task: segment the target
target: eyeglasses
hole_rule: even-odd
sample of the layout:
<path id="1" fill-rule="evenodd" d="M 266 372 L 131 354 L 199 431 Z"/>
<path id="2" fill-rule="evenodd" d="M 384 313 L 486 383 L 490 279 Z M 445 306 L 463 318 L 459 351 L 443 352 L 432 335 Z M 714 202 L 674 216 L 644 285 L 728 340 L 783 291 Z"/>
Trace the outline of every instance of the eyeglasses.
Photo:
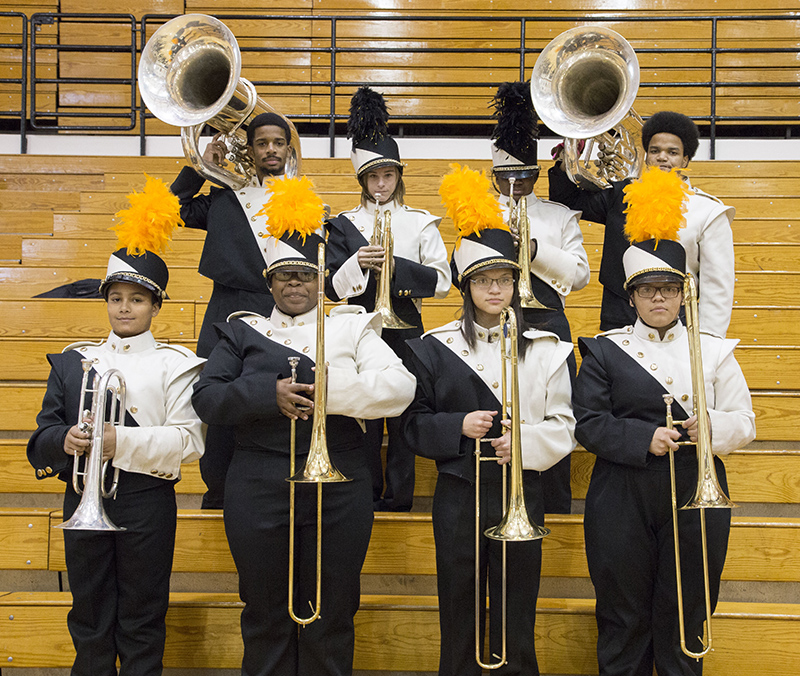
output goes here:
<path id="1" fill-rule="evenodd" d="M 471 284 L 476 286 L 481 289 L 489 290 L 495 282 L 499 286 L 497 287 L 506 289 L 513 286 L 514 282 L 514 277 L 510 276 L 498 278 L 491 278 L 481 276 L 483 277 L 476 277 L 469 280 Z"/>
<path id="2" fill-rule="evenodd" d="M 635 287 L 635 293 L 641 298 L 649 299 L 654 297 L 657 291 L 665 299 L 673 299 L 677 297 L 681 291 L 681 287 L 676 285 L 664 286 L 659 287 L 647 285 L 643 285 Z"/>
<path id="3" fill-rule="evenodd" d="M 281 282 L 287 282 L 294 278 L 298 279 L 301 282 L 308 283 L 316 280 L 318 274 L 316 271 L 306 270 L 283 271 L 279 270 L 272 273 L 273 280 L 274 279 Z"/>

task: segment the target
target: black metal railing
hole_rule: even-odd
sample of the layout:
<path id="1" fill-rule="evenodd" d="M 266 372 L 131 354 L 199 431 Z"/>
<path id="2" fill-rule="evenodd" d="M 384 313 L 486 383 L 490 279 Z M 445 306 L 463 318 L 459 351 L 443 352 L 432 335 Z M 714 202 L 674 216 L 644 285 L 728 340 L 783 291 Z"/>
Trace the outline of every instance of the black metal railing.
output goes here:
<path id="1" fill-rule="evenodd" d="M 800 95 L 797 115 L 788 115 L 768 109 L 757 115 L 719 114 L 720 88 L 797 88 L 800 75 L 780 80 L 777 73 L 767 81 L 732 81 L 719 79 L 719 58 L 726 54 L 793 54 L 800 60 L 800 48 L 795 40 L 792 47 L 720 47 L 720 26 L 728 22 L 800 22 L 800 17 L 791 15 L 713 16 L 608 16 L 574 17 L 401 16 L 241 15 L 219 14 L 219 20 L 252 23 L 265 26 L 267 22 L 283 22 L 309 26 L 301 46 L 241 45 L 241 53 L 282 54 L 324 54 L 326 76 L 317 79 L 311 71 L 307 79 L 273 80 L 249 78 L 259 90 L 278 87 L 328 100 L 322 111 L 287 112 L 295 121 L 327 124 L 331 155 L 334 147 L 336 124 L 348 118 L 346 112 L 337 113 L 337 97 L 363 84 L 398 91 L 428 89 L 433 92 L 456 88 L 483 94 L 508 79 L 528 76 L 541 49 L 527 46 L 536 27 L 546 23 L 562 25 L 645 23 L 651 26 L 659 22 L 698 24 L 707 28 L 702 46 L 684 47 L 651 46 L 637 49 L 637 54 L 709 55 L 708 76 L 690 81 L 641 82 L 640 86 L 655 89 L 669 87 L 707 91 L 707 114 L 693 115 L 693 119 L 708 124 L 713 158 L 719 123 L 786 123 L 787 129 L 799 123 Z M 173 16 L 149 14 L 136 21 L 132 15 L 36 13 L 31 18 L 30 126 L 33 130 L 114 132 L 138 129 L 142 154 L 146 146 L 148 113 L 138 98 L 136 88 L 136 60 L 153 30 Z M 505 67 L 504 77 L 489 81 L 380 81 L 373 79 L 343 79 L 341 61 L 345 54 L 407 55 L 411 61 L 415 55 L 485 55 L 487 60 L 502 55 L 515 55 L 514 67 Z M 374 25 L 397 23 L 443 25 L 503 25 L 506 37 L 502 46 L 486 46 L 485 36 L 461 40 L 465 46 L 420 46 L 409 39 L 391 41 L 378 30 L 371 38 L 373 44 L 352 46 L 353 38 L 346 36 L 347 28 L 367 23 Z M 107 77 L 99 66 L 96 74 L 83 72 L 79 76 L 65 70 L 66 53 L 96 55 L 100 64 L 104 54 L 130 54 L 123 76 Z M 483 114 L 465 113 L 457 109 L 443 114 L 392 113 L 392 123 L 418 122 L 455 124 L 491 121 L 489 108 Z M 62 70 L 54 77 L 41 77 L 36 70 L 37 57 L 44 53 L 56 54 Z M 71 106 L 68 93 L 85 86 L 96 97 L 98 105 Z M 49 89 L 56 92 L 55 106 L 40 110 L 38 92 Z M 18 113 L 24 139 L 26 84 L 24 70 L 20 83 L 22 108 Z M 86 26 L 85 39 L 70 42 L 64 38 L 66 24 L 72 26 L 71 35 L 82 35 L 75 27 Z M 57 42 L 41 40 L 47 25 L 61 28 Z M 109 104 L 100 93 L 104 87 L 126 92 Z M 265 38 L 267 30 L 254 29 L 250 35 Z M 269 36 L 277 41 L 290 35 Z M 108 119 L 108 124 L 95 122 Z M 24 37 L 20 42 L 25 51 Z"/>

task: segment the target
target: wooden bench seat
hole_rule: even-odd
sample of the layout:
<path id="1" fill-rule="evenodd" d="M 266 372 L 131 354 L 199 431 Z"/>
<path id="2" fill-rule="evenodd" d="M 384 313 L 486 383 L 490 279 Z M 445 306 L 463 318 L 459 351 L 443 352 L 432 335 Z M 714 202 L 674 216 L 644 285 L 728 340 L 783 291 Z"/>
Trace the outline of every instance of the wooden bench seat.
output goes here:
<path id="1" fill-rule="evenodd" d="M 792 604 L 748 603 L 718 603 L 714 627 L 715 651 L 704 660 L 704 673 L 713 676 L 736 673 L 782 676 L 790 673 L 785 667 L 800 662 L 800 608 Z M 356 637 L 354 668 L 391 671 L 435 671 L 438 663 L 438 605 L 435 596 L 378 596 L 362 596 L 360 609 L 355 619 Z M 164 667 L 236 669 L 242 660 L 239 621 L 242 605 L 234 593 L 171 593 L 167 622 L 167 639 Z M 74 654 L 65 621 L 72 601 L 68 592 L 13 592 L 0 596 L 0 651 L 14 667 L 70 667 Z M 596 629 L 592 599 L 540 598 L 537 605 L 537 655 L 542 673 L 596 674 Z M 775 636 L 780 637 L 780 649 L 765 650 L 764 645 L 775 645 Z"/>

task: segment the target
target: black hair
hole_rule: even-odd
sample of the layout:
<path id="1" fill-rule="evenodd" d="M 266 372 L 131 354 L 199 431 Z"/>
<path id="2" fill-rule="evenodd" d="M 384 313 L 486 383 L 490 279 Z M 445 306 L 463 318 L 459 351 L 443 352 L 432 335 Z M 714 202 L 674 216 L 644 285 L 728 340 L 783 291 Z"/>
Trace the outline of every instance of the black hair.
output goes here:
<path id="1" fill-rule="evenodd" d="M 383 165 L 378 165 L 375 169 L 391 166 L 397 170 L 398 174 L 398 180 L 394 192 L 388 201 L 396 201 L 399 205 L 403 205 L 406 188 L 404 182 L 402 169 L 391 163 L 387 163 Z M 361 198 L 361 205 L 366 207 L 367 203 L 376 201 L 367 188 L 367 175 L 370 170 L 368 170 L 356 177 L 362 189 Z"/>
<path id="2" fill-rule="evenodd" d="M 258 114 L 250 123 L 247 128 L 247 142 L 249 146 L 253 145 L 255 133 L 258 128 L 265 126 L 277 126 L 283 128 L 287 144 L 291 143 L 291 130 L 285 118 L 273 112 Z"/>
<path id="3" fill-rule="evenodd" d="M 694 156 L 699 146 L 699 132 L 695 123 L 688 117 L 680 113 L 669 111 L 661 111 L 656 113 L 645 122 L 642 128 L 642 145 L 646 153 L 653 136 L 659 133 L 668 133 L 679 137 L 683 144 L 683 154 L 691 160 Z"/>
<path id="4" fill-rule="evenodd" d="M 475 306 L 469 289 L 470 281 L 466 280 L 462 291 L 463 301 L 461 317 L 461 332 L 469 347 L 474 350 L 477 340 L 476 317 Z M 518 281 L 519 273 L 512 268 L 515 282 L 513 295 L 509 306 L 514 310 L 517 320 L 517 326 L 518 352 L 523 360 L 526 352 L 533 342 L 523 336 L 525 331 L 531 328 L 524 319 L 519 299 Z"/>

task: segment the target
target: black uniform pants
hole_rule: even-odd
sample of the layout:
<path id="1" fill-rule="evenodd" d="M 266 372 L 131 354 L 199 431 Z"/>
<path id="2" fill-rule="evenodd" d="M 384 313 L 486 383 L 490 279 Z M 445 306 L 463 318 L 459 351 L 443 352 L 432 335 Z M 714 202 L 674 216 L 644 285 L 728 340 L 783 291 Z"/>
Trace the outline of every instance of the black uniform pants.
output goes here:
<path id="1" fill-rule="evenodd" d="M 237 311 L 248 311 L 268 317 L 274 306 L 274 300 L 264 281 L 264 294 L 229 287 L 215 282 L 211 298 L 206 311 L 198 341 L 196 354 L 206 359 L 211 353 L 219 338 L 213 324 L 220 322 L 225 322 L 230 314 Z M 199 462 L 202 478 L 208 489 L 202 500 L 202 509 L 222 509 L 224 501 L 224 491 L 226 474 L 235 448 L 235 436 L 233 427 L 220 425 L 208 425 L 205 442 L 205 452 Z"/>
<path id="2" fill-rule="evenodd" d="M 439 676 L 479 676 L 482 672 L 475 659 L 475 484 L 450 474 L 439 473 L 432 512 L 436 551 L 441 640 Z M 504 676 L 520 674 L 535 676 L 539 674 L 534 641 L 534 626 L 541 568 L 541 541 L 507 542 L 507 665 L 493 672 Z M 498 524 L 503 517 L 501 470 L 497 463 L 483 462 L 481 468 L 480 557 L 481 589 L 485 589 L 488 574 L 490 597 L 490 651 L 482 656 L 483 662 L 496 661 L 490 654 L 501 652 L 501 563 L 502 543 L 483 536 L 484 529 Z M 542 526 L 544 516 L 539 472 L 525 471 L 523 480 L 526 503 L 531 520 Z M 481 636 L 485 635 L 485 613 L 481 613 Z"/>
<path id="3" fill-rule="evenodd" d="M 702 673 L 702 663 L 684 655 L 680 649 L 669 472 L 627 467 L 597 459 L 587 496 L 584 524 L 588 564 L 597 599 L 598 655 L 601 676 L 652 676 L 654 664 L 659 676 L 694 676 Z M 678 510 L 678 522 L 687 648 L 699 652 L 705 617 L 703 572 L 699 510 Z M 730 520 L 730 509 L 705 509 L 712 611 L 716 605 L 727 548 Z M 693 495 L 696 481 L 696 465 L 683 464 L 677 470 L 678 506 L 686 504 Z M 717 457 L 716 469 L 721 486 L 727 491 L 724 466 Z"/>
<path id="4" fill-rule="evenodd" d="M 365 442 L 372 483 L 374 511 L 410 511 L 412 506 L 415 481 L 415 453 L 406 443 L 400 429 L 400 417 L 385 419 L 385 425 L 388 436 L 385 475 L 381 455 L 381 450 L 384 432 L 384 419 L 365 420 L 366 428 Z M 383 330 L 382 338 L 403 361 L 407 365 L 407 346 L 405 341 L 422 335 L 422 327 L 411 329 Z"/>
<path id="5" fill-rule="evenodd" d="M 108 676 L 117 674 L 116 662 L 119 655 L 121 676 L 159 676 L 162 672 L 162 662 L 166 632 L 165 617 L 169 602 L 169 585 L 174 549 L 177 512 L 173 482 L 164 481 L 162 487 L 119 495 L 113 500 L 104 500 L 105 509 L 112 522 L 128 530 L 118 532 L 64 531 L 67 572 L 74 605 L 68 615 L 68 627 L 77 653 L 71 674 L 75 676 Z M 65 494 L 64 513 L 68 519 L 77 507 L 79 498 L 69 485 Z"/>
<path id="6" fill-rule="evenodd" d="M 241 618 L 244 652 L 242 676 L 342 676 L 352 673 L 354 642 L 354 616 L 360 604 L 360 574 L 370 537 L 373 517 L 369 474 L 363 462 L 363 449 L 331 454 L 332 462 L 352 481 L 322 485 L 323 516 L 321 618 L 301 629 L 288 615 L 289 513 L 289 459 L 287 455 L 237 449 L 227 475 L 224 514 L 226 533 L 238 572 L 240 596 L 245 605 Z M 313 484 L 296 484 L 295 596 L 294 612 L 303 618 L 311 615 L 309 603 L 315 604 L 317 487 Z M 306 456 L 298 456 L 297 468 L 301 468 Z"/>

